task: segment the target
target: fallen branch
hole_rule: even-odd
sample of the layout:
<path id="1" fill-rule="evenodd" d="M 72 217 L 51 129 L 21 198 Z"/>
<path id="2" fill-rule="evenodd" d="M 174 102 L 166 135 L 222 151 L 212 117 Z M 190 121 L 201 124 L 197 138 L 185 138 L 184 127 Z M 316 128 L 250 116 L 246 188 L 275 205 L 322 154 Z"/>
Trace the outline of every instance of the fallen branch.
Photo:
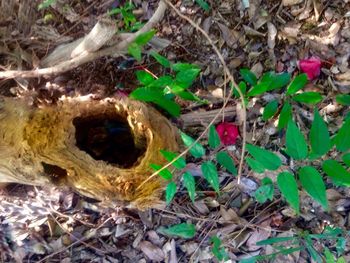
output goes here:
<path id="1" fill-rule="evenodd" d="M 106 56 L 112 56 L 121 55 L 123 50 L 125 50 L 130 43 L 134 41 L 137 36 L 154 28 L 157 23 L 162 19 L 164 14 L 167 7 L 163 0 L 161 0 L 155 12 L 148 22 L 138 31 L 116 45 L 99 50 L 95 52 L 90 53 L 84 52 L 78 56 L 70 59 L 59 64 L 48 68 L 44 68 L 26 71 L 16 70 L 12 70 L 4 71 L 0 72 L 0 79 L 8 79 L 20 77 L 23 78 L 32 78 L 39 77 L 45 75 L 51 75 L 60 73 L 68 71 L 88 62 L 93 61 L 99 58 Z"/>

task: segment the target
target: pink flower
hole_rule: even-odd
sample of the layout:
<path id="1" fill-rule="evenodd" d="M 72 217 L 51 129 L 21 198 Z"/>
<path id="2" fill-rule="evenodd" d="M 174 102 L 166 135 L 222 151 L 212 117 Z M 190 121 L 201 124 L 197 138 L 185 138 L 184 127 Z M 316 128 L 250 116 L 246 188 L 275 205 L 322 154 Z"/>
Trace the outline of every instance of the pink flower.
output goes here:
<path id="1" fill-rule="evenodd" d="M 231 145 L 235 144 L 236 140 L 239 135 L 239 131 L 237 126 L 233 124 L 224 122 L 222 123 L 220 123 L 216 128 L 216 130 L 220 138 L 221 142 L 225 145 Z"/>
<path id="2" fill-rule="evenodd" d="M 313 80 L 314 79 L 320 75 L 321 64 L 322 64 L 319 58 L 315 57 L 312 57 L 308 59 L 303 59 L 299 61 L 299 67 L 301 71 L 307 74 L 309 80 Z"/>

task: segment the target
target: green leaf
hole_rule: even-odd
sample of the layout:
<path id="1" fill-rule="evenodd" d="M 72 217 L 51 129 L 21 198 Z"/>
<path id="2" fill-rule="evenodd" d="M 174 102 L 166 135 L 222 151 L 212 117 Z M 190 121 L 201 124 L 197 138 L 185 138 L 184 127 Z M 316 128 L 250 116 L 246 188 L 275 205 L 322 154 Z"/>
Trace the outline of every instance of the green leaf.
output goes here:
<path id="1" fill-rule="evenodd" d="M 251 144 L 247 144 L 246 148 L 250 155 L 252 155 L 265 169 L 272 170 L 277 170 L 281 165 L 281 159 L 274 153 L 259 147 L 255 146 Z"/>
<path id="2" fill-rule="evenodd" d="M 169 60 L 165 57 L 154 51 L 151 51 L 150 54 L 154 59 L 156 59 L 157 62 L 166 68 L 170 68 L 171 64 Z"/>
<path id="3" fill-rule="evenodd" d="M 262 185 L 255 191 L 254 195 L 256 199 L 259 203 L 263 203 L 267 201 L 268 199 L 272 201 L 273 199 L 274 188 L 273 183 L 271 179 L 267 177 L 265 177 L 262 181 Z"/>
<path id="4" fill-rule="evenodd" d="M 211 11 L 210 10 L 210 6 L 208 4 L 205 0 L 195 0 L 195 1 L 201 8 L 207 12 Z"/>
<path id="5" fill-rule="evenodd" d="M 195 236 L 196 232 L 195 226 L 192 224 L 183 223 L 175 225 L 174 225 L 168 228 L 161 227 L 157 230 L 161 233 L 168 236 L 176 236 L 187 239 L 193 238 Z"/>
<path id="6" fill-rule="evenodd" d="M 307 84 L 308 80 L 307 74 L 303 73 L 304 74 L 299 74 L 299 75 L 295 77 L 289 85 L 287 89 L 286 95 L 290 95 L 294 94 L 301 89 Z"/>
<path id="7" fill-rule="evenodd" d="M 344 154 L 342 157 L 343 162 L 349 167 L 350 167 L 350 153 L 346 153 L 348 154 Z"/>
<path id="8" fill-rule="evenodd" d="M 336 102 L 342 105 L 346 106 L 350 106 L 350 95 L 348 94 L 340 94 L 336 95 Z"/>
<path id="9" fill-rule="evenodd" d="M 171 65 L 172 70 L 177 71 L 175 72 L 181 71 L 185 71 L 191 69 L 200 69 L 198 65 L 187 63 L 176 63 Z"/>
<path id="10" fill-rule="evenodd" d="M 132 56 L 138 61 L 141 61 L 141 49 L 139 45 L 134 42 L 128 45 L 128 53 Z"/>
<path id="11" fill-rule="evenodd" d="M 143 70 L 140 70 L 136 71 L 136 76 L 139 82 L 144 85 L 148 85 L 154 81 L 154 77 L 149 73 Z"/>
<path id="12" fill-rule="evenodd" d="M 170 86 L 173 82 L 174 81 L 172 77 L 168 75 L 164 75 L 155 80 L 147 86 L 149 87 L 156 88 L 165 88 L 166 86 Z"/>
<path id="13" fill-rule="evenodd" d="M 219 262 L 229 259 L 228 258 L 228 256 L 224 248 L 220 246 L 223 244 L 222 243 L 220 239 L 216 236 L 212 236 L 210 239 L 213 245 L 212 250 L 212 252 Z"/>
<path id="14" fill-rule="evenodd" d="M 215 149 L 219 146 L 220 146 L 221 141 L 220 140 L 219 136 L 216 130 L 214 125 L 211 125 L 209 128 L 209 136 L 208 141 L 210 148 Z"/>
<path id="15" fill-rule="evenodd" d="M 320 102 L 323 98 L 320 93 L 316 92 L 303 92 L 305 93 L 300 93 L 293 96 L 293 100 L 297 102 L 309 104 L 316 104 Z"/>
<path id="16" fill-rule="evenodd" d="M 221 151 L 216 154 L 216 161 L 222 166 L 228 170 L 231 174 L 236 175 L 237 175 L 237 170 L 234 163 L 232 159 L 227 152 Z"/>
<path id="17" fill-rule="evenodd" d="M 273 116 L 274 116 L 277 111 L 278 107 L 278 101 L 276 100 L 274 100 L 270 102 L 265 106 L 262 117 L 263 120 L 266 121 L 272 117 Z"/>
<path id="18" fill-rule="evenodd" d="M 255 74 L 248 69 L 247 68 L 243 68 L 241 69 L 240 70 L 240 74 L 244 80 L 248 83 L 253 86 L 257 84 L 257 78 Z"/>
<path id="19" fill-rule="evenodd" d="M 265 167 L 259 162 L 249 157 L 246 157 L 245 159 L 250 168 L 257 173 L 264 173 L 265 171 Z"/>
<path id="20" fill-rule="evenodd" d="M 335 183 L 344 185 L 349 187 L 350 185 L 350 173 L 340 164 L 337 161 L 333 160 L 327 160 L 323 162 L 322 167 L 323 171 L 330 177 L 332 178 Z"/>
<path id="21" fill-rule="evenodd" d="M 325 254 L 326 263 L 335 263 L 334 257 L 331 252 L 327 247 L 325 247 L 324 256 Z"/>
<path id="22" fill-rule="evenodd" d="M 190 198 L 192 201 L 193 203 L 195 199 L 195 180 L 191 173 L 187 171 L 183 174 L 183 176 L 184 184 L 186 188 Z"/>
<path id="23" fill-rule="evenodd" d="M 265 73 L 258 84 L 254 85 L 252 89 L 248 92 L 247 96 L 254 96 L 259 95 L 272 90 L 279 89 L 285 86 L 289 83 L 290 79 L 290 74 L 288 73 L 277 74 L 273 72 L 267 72 L 269 73 Z"/>
<path id="24" fill-rule="evenodd" d="M 288 123 L 292 118 L 292 109 L 291 105 L 287 102 L 283 105 L 279 118 L 278 125 L 278 129 L 280 130 L 286 127 Z"/>
<path id="25" fill-rule="evenodd" d="M 193 82 L 197 77 L 200 71 L 200 69 L 192 68 L 193 69 L 189 69 L 182 71 L 178 72 L 175 79 L 176 83 L 184 88 L 187 88 L 191 86 Z"/>
<path id="26" fill-rule="evenodd" d="M 38 6 L 38 10 L 40 10 L 45 9 L 49 7 L 57 1 L 55 0 L 45 0 L 41 2 Z"/>
<path id="27" fill-rule="evenodd" d="M 293 236 L 289 236 L 291 237 L 279 237 L 271 238 L 260 241 L 256 243 L 257 246 L 261 246 L 270 245 L 277 243 L 286 242 L 291 241 L 297 239 L 297 237 Z"/>
<path id="28" fill-rule="evenodd" d="M 286 199 L 287 201 L 295 211 L 296 211 L 298 215 L 300 210 L 299 196 L 297 184 L 293 174 L 292 174 L 288 172 L 282 172 L 278 175 L 277 180 L 277 184 L 282 194 Z"/>
<path id="29" fill-rule="evenodd" d="M 339 130 L 337 134 L 334 139 L 334 140 L 337 150 L 344 152 L 350 149 L 350 119 L 346 119 L 342 126 Z"/>
<path id="30" fill-rule="evenodd" d="M 247 86 L 245 82 L 241 81 L 238 85 L 238 87 L 244 96 L 245 93 L 246 95 L 247 87 Z M 239 93 L 238 92 L 234 87 L 232 84 L 231 87 L 233 90 L 234 96 L 239 97 L 240 97 Z"/>
<path id="31" fill-rule="evenodd" d="M 165 168 L 166 169 L 161 170 L 159 173 L 160 176 L 166 180 L 171 180 L 173 176 L 171 172 L 170 173 L 169 169 Z M 150 166 L 150 167 L 156 171 L 160 170 L 163 166 L 161 165 L 151 163 Z"/>
<path id="32" fill-rule="evenodd" d="M 171 115 L 176 117 L 180 115 L 180 110 L 181 110 L 180 106 L 176 103 L 164 97 L 162 91 L 149 87 L 142 87 L 134 90 L 130 95 L 131 98 L 147 102 L 152 102 L 156 104 L 171 114 Z"/>
<path id="33" fill-rule="evenodd" d="M 307 166 L 300 168 L 298 174 L 300 182 L 303 187 L 310 196 L 316 201 L 321 204 L 324 209 L 328 211 L 328 203 L 326 193 L 326 188 L 321 175 L 319 173 L 314 167 L 308 166 Z"/>
<path id="34" fill-rule="evenodd" d="M 288 125 L 286 135 L 286 150 L 287 154 L 296 160 L 301 160 L 306 158 L 308 154 L 308 149 L 304 136 L 296 125 L 295 122 L 291 120 Z"/>
<path id="35" fill-rule="evenodd" d="M 142 46 L 146 44 L 152 39 L 156 32 L 153 28 L 152 30 L 149 31 L 141 34 L 138 36 L 136 38 L 134 42 L 135 43 L 139 46 Z"/>
<path id="36" fill-rule="evenodd" d="M 177 189 L 177 187 L 175 182 L 171 182 L 167 185 L 165 193 L 166 197 L 166 203 L 167 205 L 170 204 L 170 203 L 173 199 L 176 193 Z"/>
<path id="37" fill-rule="evenodd" d="M 181 91 L 175 92 L 172 90 L 173 93 L 185 100 L 194 101 L 201 101 L 201 99 L 197 96 L 191 92 L 185 91 Z"/>
<path id="38" fill-rule="evenodd" d="M 330 137 L 327 126 L 323 119 L 320 115 L 317 109 L 315 109 L 314 112 L 314 119 L 311 128 L 309 138 L 310 136 L 310 141 L 312 152 L 316 154 L 321 156 L 327 153 L 331 147 L 331 142 Z"/>
<path id="39" fill-rule="evenodd" d="M 172 162 L 178 155 L 176 153 L 164 150 L 160 150 L 160 152 L 163 156 L 168 162 Z M 183 157 L 179 157 L 172 165 L 176 168 L 178 169 L 182 169 L 186 167 L 186 162 L 184 158 Z"/>
<path id="40" fill-rule="evenodd" d="M 192 155 L 196 158 L 200 158 L 201 157 L 205 154 L 205 150 L 203 146 L 199 143 L 195 143 L 193 147 L 189 150 Z M 180 134 L 183 141 L 186 147 L 190 147 L 195 141 L 193 138 L 189 136 L 182 132 Z"/>
<path id="41" fill-rule="evenodd" d="M 219 179 L 216 167 L 211 161 L 208 161 L 203 163 L 202 162 L 201 169 L 204 177 L 218 194 L 219 191 Z"/>

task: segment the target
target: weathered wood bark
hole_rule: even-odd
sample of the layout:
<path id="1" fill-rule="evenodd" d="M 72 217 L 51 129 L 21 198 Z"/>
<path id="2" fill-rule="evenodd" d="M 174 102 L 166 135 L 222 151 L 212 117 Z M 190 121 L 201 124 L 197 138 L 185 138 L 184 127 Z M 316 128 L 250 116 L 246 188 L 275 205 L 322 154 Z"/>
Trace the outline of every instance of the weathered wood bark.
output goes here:
<path id="1" fill-rule="evenodd" d="M 28 105 L 25 101 L 11 98 L 0 98 L 0 182 L 15 182 L 36 185 L 49 184 L 70 186 L 82 194 L 105 202 L 110 204 L 117 203 L 129 204 L 134 207 L 144 208 L 156 205 L 159 200 L 163 183 L 160 177 L 156 177 L 145 184 L 136 191 L 137 187 L 152 173 L 149 167 L 150 162 L 161 164 L 165 162 L 159 152 L 160 148 L 176 151 L 178 147 L 176 131 L 169 121 L 154 109 L 142 103 L 124 98 L 116 99 L 94 100 L 89 97 L 64 98 L 57 105 L 34 108 Z"/>

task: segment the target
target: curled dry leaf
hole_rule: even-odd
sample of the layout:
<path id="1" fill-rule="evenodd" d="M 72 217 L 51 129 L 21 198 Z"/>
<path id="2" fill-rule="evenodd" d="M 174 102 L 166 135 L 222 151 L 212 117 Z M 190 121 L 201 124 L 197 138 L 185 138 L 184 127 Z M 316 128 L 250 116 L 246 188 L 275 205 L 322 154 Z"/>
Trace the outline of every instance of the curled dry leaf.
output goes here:
<path id="1" fill-rule="evenodd" d="M 164 260 L 165 256 L 163 251 L 158 247 L 152 244 L 151 242 L 147 241 L 143 241 L 141 242 L 140 243 L 140 248 L 142 251 L 150 260 L 158 262 Z"/>

